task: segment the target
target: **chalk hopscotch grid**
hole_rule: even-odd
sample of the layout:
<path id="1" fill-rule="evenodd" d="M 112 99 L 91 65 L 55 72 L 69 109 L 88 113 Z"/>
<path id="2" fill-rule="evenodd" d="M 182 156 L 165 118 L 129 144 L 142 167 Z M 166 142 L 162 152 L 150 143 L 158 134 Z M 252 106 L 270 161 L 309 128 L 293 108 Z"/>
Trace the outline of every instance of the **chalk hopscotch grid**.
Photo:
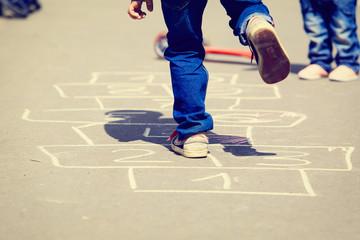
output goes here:
<path id="1" fill-rule="evenodd" d="M 173 161 L 149 161 L 141 159 L 157 152 L 146 148 L 154 148 L 154 144 L 147 143 L 141 144 L 137 143 L 101 144 L 96 143 L 85 133 L 81 129 L 102 125 L 109 123 L 105 121 L 97 121 L 42 119 L 34 119 L 30 117 L 32 110 L 26 109 L 23 114 L 22 120 L 41 123 L 59 123 L 72 124 L 71 128 L 87 144 L 81 145 L 48 145 L 38 146 L 41 152 L 50 158 L 55 167 L 66 168 L 104 169 L 111 168 L 128 169 L 128 176 L 131 189 L 135 192 L 152 193 L 205 193 L 267 195 L 300 196 L 307 196 L 314 197 L 316 194 L 305 171 L 352 171 L 351 155 L 355 147 L 311 146 L 311 148 L 326 149 L 330 152 L 337 148 L 345 153 L 345 165 L 341 168 L 303 168 L 299 166 L 286 166 L 259 165 L 255 167 L 239 167 L 223 166 L 222 161 L 212 154 L 207 157 L 211 166 L 164 166 L 158 163 L 169 163 Z M 154 169 L 167 171 L 176 169 L 222 171 L 226 170 L 247 171 L 251 170 L 260 171 L 281 171 L 296 172 L 303 186 L 303 192 L 249 191 L 231 190 L 232 177 L 227 173 L 221 173 L 198 179 L 197 182 L 217 178 L 224 182 L 222 189 L 218 190 L 200 189 L 141 189 L 138 184 L 136 174 L 139 169 L 143 170 Z M 94 111 L 105 111 L 120 110 L 117 108 L 107 108 L 103 102 L 106 99 L 115 100 L 127 98 L 143 99 L 145 94 L 147 99 L 154 99 L 171 102 L 172 98 L 171 88 L 168 84 L 157 80 L 158 76 L 168 79 L 168 73 L 120 72 L 95 72 L 88 83 L 61 83 L 53 85 L 61 98 L 69 99 L 82 98 L 92 99 L 98 104 L 99 108 L 53 109 L 46 109 L 42 112 L 57 112 L 64 113 Z M 214 116 L 216 126 L 246 128 L 246 136 L 252 144 L 252 130 L 260 127 L 290 128 L 296 126 L 306 119 L 306 115 L 294 112 L 263 110 L 234 110 L 239 106 L 242 99 L 261 100 L 280 99 L 281 97 L 278 87 L 258 84 L 237 84 L 238 74 L 223 74 L 214 74 L 213 82 L 216 87 L 226 83 L 237 87 L 235 92 L 231 94 L 219 91 L 209 92 L 209 96 L 213 99 L 229 99 L 234 101 L 227 109 L 212 109 L 208 111 L 217 112 Z M 49 149 L 63 147 L 117 147 L 119 146 L 128 146 L 147 153 L 142 155 L 129 156 L 126 162 L 121 161 L 117 163 L 151 163 L 155 165 L 125 165 L 94 166 L 88 165 L 78 166 L 64 165 Z M 109 95 L 94 94 L 90 96 L 76 96 L 76 92 L 72 95 L 67 93 L 67 89 L 92 86 L 96 94 L 98 90 L 105 87 L 110 91 L 116 91 Z M 242 88 L 251 88 L 271 90 L 272 94 L 265 97 L 250 96 L 242 97 Z M 144 137 L 148 135 L 153 125 L 167 125 L 177 127 L 175 123 L 111 123 L 118 125 L 141 126 L 145 127 Z M 259 119 L 262 115 L 266 116 L 270 115 L 282 118 L 290 118 L 294 121 L 289 121 L 284 124 L 275 125 L 267 124 L 264 119 Z M 108 81 L 106 77 L 117 79 L 123 77 L 128 77 L 130 81 L 140 82 L 142 87 L 131 90 L 131 86 L 127 83 Z M 256 148 L 309 148 L 309 146 L 266 146 L 251 144 Z M 142 108 L 143 111 L 148 111 L 170 110 L 171 104 L 167 104 L 153 108 Z M 162 93 L 155 95 L 151 95 L 146 86 L 160 88 Z M 244 118 L 245 123 L 238 123 L 233 121 L 233 113 Z M 118 90 L 126 84 L 126 91 Z M 118 96 L 127 92 L 131 94 L 123 96 Z M 214 147 L 219 147 L 218 144 L 210 144 Z M 141 91 L 142 95 L 135 95 Z M 164 136 L 151 136 L 160 138 Z M 197 165 L 194 161 L 192 165 Z M 160 144 L 164 146 L 169 144 Z M 147 147 L 143 149 L 138 147 Z"/>

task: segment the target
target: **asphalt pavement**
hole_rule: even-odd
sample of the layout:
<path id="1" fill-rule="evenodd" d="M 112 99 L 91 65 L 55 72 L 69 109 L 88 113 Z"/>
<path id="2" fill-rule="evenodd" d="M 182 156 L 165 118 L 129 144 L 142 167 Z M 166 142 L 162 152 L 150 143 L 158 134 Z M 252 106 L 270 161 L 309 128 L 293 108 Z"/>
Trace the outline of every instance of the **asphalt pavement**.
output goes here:
<path id="1" fill-rule="evenodd" d="M 126 13 L 128 1 L 103 0 L 71 1 L 42 0 L 42 9 L 23 19 L 0 17 L 0 105 L 2 114 L 0 124 L 0 240 L 29 239 L 75 239 L 112 239 L 141 240 L 145 239 L 198 240 L 266 239 L 351 240 L 360 239 L 360 157 L 358 149 L 360 142 L 360 80 L 346 83 L 331 82 L 326 78 L 314 81 L 299 80 L 296 73 L 308 64 L 307 53 L 308 39 L 303 30 L 299 1 L 265 0 L 274 18 L 278 34 L 291 59 L 291 72 L 287 79 L 275 85 L 267 85 L 260 78 L 255 64 L 245 57 L 208 54 L 205 62 L 210 78 L 206 103 L 207 111 L 214 117 L 215 127 L 210 133 L 210 152 L 207 158 L 187 159 L 170 151 L 167 139 L 176 126 L 172 118 L 172 95 L 168 62 L 156 56 L 154 49 L 154 40 L 159 33 L 166 30 L 162 17 L 159 1 L 155 1 L 154 11 L 141 21 L 131 20 Z M 209 1 L 204 17 L 203 28 L 205 40 L 209 46 L 232 48 L 248 51 L 232 34 L 225 11 L 218 1 Z"/>

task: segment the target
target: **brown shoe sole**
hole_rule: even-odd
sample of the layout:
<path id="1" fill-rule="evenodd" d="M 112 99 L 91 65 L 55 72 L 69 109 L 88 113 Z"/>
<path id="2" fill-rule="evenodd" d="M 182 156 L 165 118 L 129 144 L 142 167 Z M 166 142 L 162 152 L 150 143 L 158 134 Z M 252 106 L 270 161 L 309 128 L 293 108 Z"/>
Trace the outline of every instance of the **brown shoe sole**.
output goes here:
<path id="1" fill-rule="evenodd" d="M 267 29 L 263 29 L 255 33 L 252 39 L 251 46 L 255 52 L 256 56 L 260 75 L 265 83 L 269 84 L 273 84 L 281 81 L 285 79 L 288 75 L 290 71 L 290 62 L 288 57 L 274 31 Z"/>

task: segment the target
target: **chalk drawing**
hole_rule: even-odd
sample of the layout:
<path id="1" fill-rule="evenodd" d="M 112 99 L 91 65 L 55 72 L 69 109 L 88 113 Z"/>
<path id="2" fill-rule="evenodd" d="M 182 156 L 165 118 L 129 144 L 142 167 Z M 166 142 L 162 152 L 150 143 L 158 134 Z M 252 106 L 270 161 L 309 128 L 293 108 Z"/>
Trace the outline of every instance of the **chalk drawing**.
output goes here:
<path id="1" fill-rule="evenodd" d="M 351 146 L 329 146 L 325 143 L 319 146 L 258 145 L 253 132 L 258 129 L 289 129 L 300 126 L 307 118 L 306 114 L 285 110 L 259 109 L 245 109 L 242 105 L 244 101 L 275 101 L 282 98 L 278 85 L 254 84 L 244 84 L 239 74 L 221 73 L 210 74 L 207 98 L 207 111 L 212 114 L 215 124 L 215 131 L 209 133 L 210 141 L 208 157 L 195 160 L 182 157 L 169 151 L 170 143 L 165 141 L 177 125 L 172 118 L 172 109 L 173 99 L 169 72 L 93 72 L 89 81 L 59 83 L 52 85 L 60 100 L 69 102 L 64 108 L 42 109 L 25 109 L 21 117 L 25 121 L 42 124 L 57 124 L 59 130 L 72 131 L 79 138 L 74 140 L 75 144 L 41 145 L 37 147 L 51 162 L 56 167 L 66 169 L 126 169 L 131 192 L 154 194 L 159 193 L 238 194 L 301 197 L 316 197 L 317 193 L 311 182 L 308 172 L 326 171 L 333 174 L 352 171 L 351 157 L 355 148 Z M 71 101 L 78 101 L 78 107 L 73 107 Z"/>
<path id="2" fill-rule="evenodd" d="M 225 190 L 231 189 L 231 180 L 230 176 L 226 173 L 221 173 L 216 175 L 215 175 L 202 178 L 193 179 L 192 181 L 194 182 L 197 181 L 202 181 L 207 180 L 212 178 L 221 177 L 222 177 L 224 181 L 223 188 Z"/>

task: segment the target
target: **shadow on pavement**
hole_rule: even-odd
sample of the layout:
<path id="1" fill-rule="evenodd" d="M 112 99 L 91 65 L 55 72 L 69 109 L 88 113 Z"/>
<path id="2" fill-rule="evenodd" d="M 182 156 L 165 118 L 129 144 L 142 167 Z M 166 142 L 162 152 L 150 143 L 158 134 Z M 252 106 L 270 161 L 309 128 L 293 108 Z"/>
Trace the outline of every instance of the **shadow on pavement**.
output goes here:
<path id="1" fill-rule="evenodd" d="M 106 113 L 107 118 L 115 120 L 111 121 L 104 125 L 105 132 L 110 136 L 120 142 L 142 141 L 161 145 L 170 150 L 167 140 L 170 135 L 175 129 L 177 125 L 175 121 L 171 118 L 161 118 L 163 114 L 155 111 L 137 110 L 119 110 Z M 275 153 L 262 153 L 253 148 L 246 137 L 230 135 L 220 135 L 210 131 L 209 136 L 210 144 L 219 144 L 223 146 L 223 150 L 236 156 L 253 156 L 276 155 Z"/>
<path id="2" fill-rule="evenodd" d="M 291 73 L 297 74 L 299 71 L 308 66 L 308 64 L 291 64 Z"/>
<path id="3" fill-rule="evenodd" d="M 14 18 L 26 18 L 31 14 L 41 9 L 41 5 L 39 1 L 37 0 L 0 0 L 0 17 L 11 19 Z"/>

